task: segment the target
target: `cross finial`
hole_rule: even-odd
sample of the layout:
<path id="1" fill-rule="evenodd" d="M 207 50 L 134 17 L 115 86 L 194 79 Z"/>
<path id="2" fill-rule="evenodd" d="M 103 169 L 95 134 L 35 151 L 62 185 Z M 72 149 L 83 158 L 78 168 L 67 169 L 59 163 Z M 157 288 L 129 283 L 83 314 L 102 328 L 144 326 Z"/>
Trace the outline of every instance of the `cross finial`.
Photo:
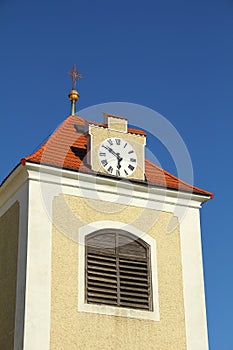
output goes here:
<path id="1" fill-rule="evenodd" d="M 71 75 L 72 79 L 72 89 L 74 90 L 76 89 L 76 85 L 77 79 L 82 78 L 82 75 L 78 73 L 78 71 L 76 65 L 73 65 L 72 70 L 73 71 L 69 71 L 68 74 Z"/>

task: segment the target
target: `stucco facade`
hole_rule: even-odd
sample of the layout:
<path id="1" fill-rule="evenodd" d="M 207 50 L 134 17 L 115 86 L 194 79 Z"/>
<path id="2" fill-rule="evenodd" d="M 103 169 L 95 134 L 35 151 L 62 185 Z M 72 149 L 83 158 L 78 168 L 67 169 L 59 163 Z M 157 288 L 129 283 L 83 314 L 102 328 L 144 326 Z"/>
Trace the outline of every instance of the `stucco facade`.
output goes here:
<path id="1" fill-rule="evenodd" d="M 133 206 L 125 206 L 112 203 L 108 203 L 110 213 L 103 212 L 94 208 L 102 208 L 102 201 L 91 200 L 87 202 L 85 198 L 61 195 L 54 199 L 53 209 L 54 211 L 52 241 L 52 263 L 51 310 L 51 349 L 118 349 L 151 349 L 166 350 L 175 349 L 179 350 L 186 349 L 185 320 L 184 311 L 182 273 L 179 223 L 172 232 L 166 235 L 166 229 L 172 214 L 164 212 L 156 212 L 151 209 L 146 209 Z M 144 210 L 147 217 L 156 217 L 155 223 L 145 232 L 156 240 L 157 254 L 157 261 L 151 262 L 158 265 L 158 285 L 160 320 L 156 321 L 89 313 L 78 312 L 78 289 L 84 287 L 79 284 L 78 271 L 78 243 L 75 238 L 79 229 L 75 220 L 89 224 L 93 223 L 93 218 L 97 221 L 109 221 L 125 223 L 127 225 L 134 223 L 135 229 L 143 229 L 145 225 L 141 214 Z M 65 226 L 69 227 L 70 238 L 66 234 Z"/>
<path id="2" fill-rule="evenodd" d="M 0 349 L 5 349 L 9 350 L 14 349 L 15 316 L 16 306 L 16 297 L 17 275 L 18 246 L 19 226 L 19 203 L 15 202 L 0 218 L 0 281 L 1 285 L 0 292 Z"/>
<path id="3" fill-rule="evenodd" d="M 90 174 L 82 174 L 29 163 L 16 169 L 1 187 L 0 196 L 0 216 L 6 220 L 4 216 L 15 202 L 19 202 L 19 214 L 11 213 L 15 220 L 18 214 L 18 245 L 14 345 L 13 350 L 88 349 L 169 349 L 208 350 L 202 261 L 199 211 L 202 202 L 209 199 L 202 196 L 182 193 L 177 197 L 177 192 L 154 187 L 149 188 L 140 183 L 134 184 L 104 177 L 96 177 Z M 80 232 L 94 222 L 120 224 L 138 232 L 142 232 L 156 243 L 156 258 L 152 262 L 156 268 L 159 317 L 152 319 L 137 317 L 129 317 L 120 313 L 116 316 L 104 313 L 82 311 L 79 307 L 79 292 L 82 287 L 80 276 Z"/>

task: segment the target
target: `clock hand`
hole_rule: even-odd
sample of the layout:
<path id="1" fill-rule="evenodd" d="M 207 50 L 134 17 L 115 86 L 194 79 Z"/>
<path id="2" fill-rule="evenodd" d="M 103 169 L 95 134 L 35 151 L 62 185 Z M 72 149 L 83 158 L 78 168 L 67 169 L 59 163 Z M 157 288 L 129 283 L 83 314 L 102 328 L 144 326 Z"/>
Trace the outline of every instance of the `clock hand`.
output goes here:
<path id="1" fill-rule="evenodd" d="M 107 146 L 102 146 L 109 151 L 111 153 L 119 160 L 120 158 L 119 154 L 117 153 L 111 148 Z"/>
<path id="2" fill-rule="evenodd" d="M 121 164 L 119 163 L 124 159 L 120 157 L 118 159 L 118 163 L 117 168 L 120 169 L 121 168 Z"/>
<path id="3" fill-rule="evenodd" d="M 107 146 L 104 145 L 102 146 L 106 149 L 112 154 L 116 157 L 118 162 L 117 167 L 119 169 L 121 168 L 121 164 L 120 163 L 123 159 L 124 158 L 120 157 L 119 153 L 117 153 L 111 148 Z"/>

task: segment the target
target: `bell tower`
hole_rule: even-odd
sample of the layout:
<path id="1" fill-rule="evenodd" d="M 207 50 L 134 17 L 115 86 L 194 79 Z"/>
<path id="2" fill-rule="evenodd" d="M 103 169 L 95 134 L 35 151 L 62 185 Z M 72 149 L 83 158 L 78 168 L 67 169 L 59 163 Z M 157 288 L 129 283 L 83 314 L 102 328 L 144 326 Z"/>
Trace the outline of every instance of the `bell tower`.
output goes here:
<path id="1" fill-rule="evenodd" d="M 70 73 L 73 83 L 69 97 L 71 101 L 71 113 L 40 148 L 30 155 L 23 158 L 0 186 L 0 349 L 29 350 L 107 350 L 111 349 L 124 350 L 208 350 L 208 344 L 201 244 L 200 210 L 203 204 L 213 197 L 212 193 L 198 188 L 181 180 L 145 158 L 146 133 L 138 128 L 129 128 L 127 117 L 105 113 L 103 123 L 85 120 L 76 114 L 76 103 L 79 97 L 76 87 L 76 79 L 81 77 L 75 65 Z M 185 210 L 185 215 L 174 214 L 177 206 Z"/>

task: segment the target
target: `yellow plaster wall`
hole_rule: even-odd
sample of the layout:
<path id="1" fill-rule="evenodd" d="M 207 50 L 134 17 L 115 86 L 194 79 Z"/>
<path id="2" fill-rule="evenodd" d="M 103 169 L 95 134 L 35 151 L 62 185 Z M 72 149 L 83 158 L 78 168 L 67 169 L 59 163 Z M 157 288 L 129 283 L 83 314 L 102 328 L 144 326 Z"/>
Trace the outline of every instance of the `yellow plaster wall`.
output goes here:
<path id="1" fill-rule="evenodd" d="M 96 171 L 101 171 L 99 172 L 107 173 L 101 165 L 99 161 L 98 154 L 100 144 L 107 138 L 116 137 L 122 138 L 130 143 L 134 149 L 136 153 L 137 157 L 137 165 L 136 169 L 133 173 L 129 178 L 144 180 L 144 151 L 145 137 L 140 135 L 136 135 L 117 131 L 106 128 L 94 126 L 90 126 L 90 130 L 92 141 L 91 147 L 92 155 L 92 169 Z"/>
<path id="2" fill-rule="evenodd" d="M 15 315 L 16 293 L 17 267 L 18 245 L 19 219 L 19 204 L 17 201 L 0 219 L 0 349 L 5 350 L 10 350 L 14 348 L 14 331 Z"/>
<path id="3" fill-rule="evenodd" d="M 54 217 L 54 223 L 52 235 L 52 280 L 51 303 L 51 350 L 72 350 L 76 349 L 87 350 L 132 350 L 186 350 L 185 327 L 182 282 L 181 255 L 180 248 L 179 225 L 167 235 L 167 226 L 171 218 L 171 214 L 164 212 L 156 212 L 150 209 L 146 209 L 130 206 L 108 203 L 108 210 L 104 210 L 104 202 L 71 196 L 60 195 L 54 199 L 53 207 Z M 78 244 L 76 240 L 78 227 L 99 220 L 111 220 L 123 222 L 133 225 L 142 231 L 145 226 L 145 217 L 152 224 L 148 226 L 147 233 L 156 239 L 159 295 L 160 321 L 154 321 L 78 312 Z"/>

